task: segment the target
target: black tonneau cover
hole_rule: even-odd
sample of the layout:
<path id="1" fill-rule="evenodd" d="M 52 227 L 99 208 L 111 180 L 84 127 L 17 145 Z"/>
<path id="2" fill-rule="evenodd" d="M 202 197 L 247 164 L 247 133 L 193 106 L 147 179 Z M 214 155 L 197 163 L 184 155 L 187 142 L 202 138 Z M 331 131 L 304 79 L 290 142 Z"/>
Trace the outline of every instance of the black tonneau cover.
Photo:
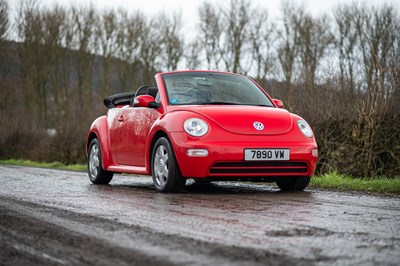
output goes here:
<path id="1" fill-rule="evenodd" d="M 103 101 L 104 105 L 108 108 L 114 108 L 119 105 L 129 105 L 134 97 L 135 97 L 135 92 L 127 92 L 125 93 L 120 93 L 116 94 L 106 97 Z"/>

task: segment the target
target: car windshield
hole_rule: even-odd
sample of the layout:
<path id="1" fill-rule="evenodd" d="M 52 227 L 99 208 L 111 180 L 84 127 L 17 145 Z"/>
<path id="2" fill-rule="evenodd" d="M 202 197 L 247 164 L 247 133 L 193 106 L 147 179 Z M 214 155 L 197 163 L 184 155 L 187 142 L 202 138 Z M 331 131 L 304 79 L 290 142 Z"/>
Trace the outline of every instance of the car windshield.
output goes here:
<path id="1" fill-rule="evenodd" d="M 240 105 L 273 106 L 270 100 L 251 80 L 246 77 L 228 74 L 204 72 L 186 72 L 182 73 L 164 74 L 163 77 L 164 82 L 167 92 L 169 104 L 174 105 L 196 105 L 203 104 Z"/>

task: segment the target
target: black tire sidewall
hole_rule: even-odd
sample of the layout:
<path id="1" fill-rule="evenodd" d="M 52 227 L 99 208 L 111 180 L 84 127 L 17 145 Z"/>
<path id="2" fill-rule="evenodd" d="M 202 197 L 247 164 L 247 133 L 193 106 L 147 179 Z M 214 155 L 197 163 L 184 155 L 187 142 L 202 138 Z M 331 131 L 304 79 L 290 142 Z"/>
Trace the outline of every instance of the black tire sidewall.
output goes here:
<path id="1" fill-rule="evenodd" d="M 308 185 L 311 179 L 311 177 L 305 176 L 302 176 L 298 177 L 287 177 L 276 181 L 277 184 L 279 188 L 283 191 L 301 191 L 305 189 Z"/>
<path id="2" fill-rule="evenodd" d="M 154 185 L 158 191 L 163 192 L 179 192 L 182 187 L 183 187 L 186 180 L 182 177 L 173 149 L 168 139 L 162 137 L 157 140 L 152 151 L 151 162 L 151 169 L 153 181 Z M 161 186 L 158 185 L 156 180 L 154 168 L 154 163 L 155 155 L 157 150 L 161 145 L 165 147 L 167 151 L 168 155 L 168 176 L 166 182 Z"/>
<path id="3" fill-rule="evenodd" d="M 88 151 L 88 161 L 87 159 L 88 174 L 90 181 L 95 184 L 108 184 L 111 180 L 113 176 L 112 172 L 105 171 L 102 167 L 102 151 L 99 140 L 95 137 L 90 143 Z M 98 156 L 99 160 L 99 168 L 96 177 L 93 177 L 90 172 L 90 167 L 89 163 L 90 159 L 90 155 L 93 145 L 97 145 L 99 152 Z"/>

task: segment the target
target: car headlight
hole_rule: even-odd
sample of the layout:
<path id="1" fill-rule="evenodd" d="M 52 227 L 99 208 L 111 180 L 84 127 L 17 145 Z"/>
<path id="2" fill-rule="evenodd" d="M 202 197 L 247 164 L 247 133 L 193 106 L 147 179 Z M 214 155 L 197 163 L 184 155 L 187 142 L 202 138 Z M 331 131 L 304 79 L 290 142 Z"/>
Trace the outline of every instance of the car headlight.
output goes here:
<path id="1" fill-rule="evenodd" d="M 311 128 L 306 121 L 302 120 L 298 120 L 297 123 L 298 126 L 301 131 L 305 136 L 309 138 L 313 137 L 313 133 Z"/>
<path id="2" fill-rule="evenodd" d="M 196 118 L 189 118 L 191 119 L 187 119 L 184 123 L 184 129 L 189 135 L 199 137 L 205 135 L 208 131 L 208 124 L 204 121 L 202 119 Z"/>

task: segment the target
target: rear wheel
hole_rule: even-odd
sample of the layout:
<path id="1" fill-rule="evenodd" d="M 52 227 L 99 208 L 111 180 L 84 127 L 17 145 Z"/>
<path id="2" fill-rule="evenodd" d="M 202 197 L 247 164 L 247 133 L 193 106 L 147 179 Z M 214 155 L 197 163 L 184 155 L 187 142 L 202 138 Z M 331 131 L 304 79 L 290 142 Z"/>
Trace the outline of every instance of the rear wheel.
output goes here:
<path id="1" fill-rule="evenodd" d="M 276 180 L 276 183 L 279 188 L 283 191 L 300 191 L 305 189 L 308 185 L 311 179 L 311 177 L 303 176 L 305 177 L 283 177 Z"/>
<path id="2" fill-rule="evenodd" d="M 183 178 L 178 165 L 171 145 L 166 138 L 162 137 L 163 138 L 158 139 L 156 143 L 152 152 L 152 158 L 151 162 L 152 172 L 153 181 L 156 188 L 159 192 L 178 192 L 182 190 L 186 182 L 186 178 Z"/>
<path id="3" fill-rule="evenodd" d="M 89 146 L 88 159 L 87 163 L 88 169 L 88 173 L 90 181 L 95 184 L 107 184 L 112 180 L 113 174 L 112 172 L 107 171 L 102 168 L 102 161 L 100 144 L 97 138 L 96 138 L 91 141 L 91 142 Z"/>

